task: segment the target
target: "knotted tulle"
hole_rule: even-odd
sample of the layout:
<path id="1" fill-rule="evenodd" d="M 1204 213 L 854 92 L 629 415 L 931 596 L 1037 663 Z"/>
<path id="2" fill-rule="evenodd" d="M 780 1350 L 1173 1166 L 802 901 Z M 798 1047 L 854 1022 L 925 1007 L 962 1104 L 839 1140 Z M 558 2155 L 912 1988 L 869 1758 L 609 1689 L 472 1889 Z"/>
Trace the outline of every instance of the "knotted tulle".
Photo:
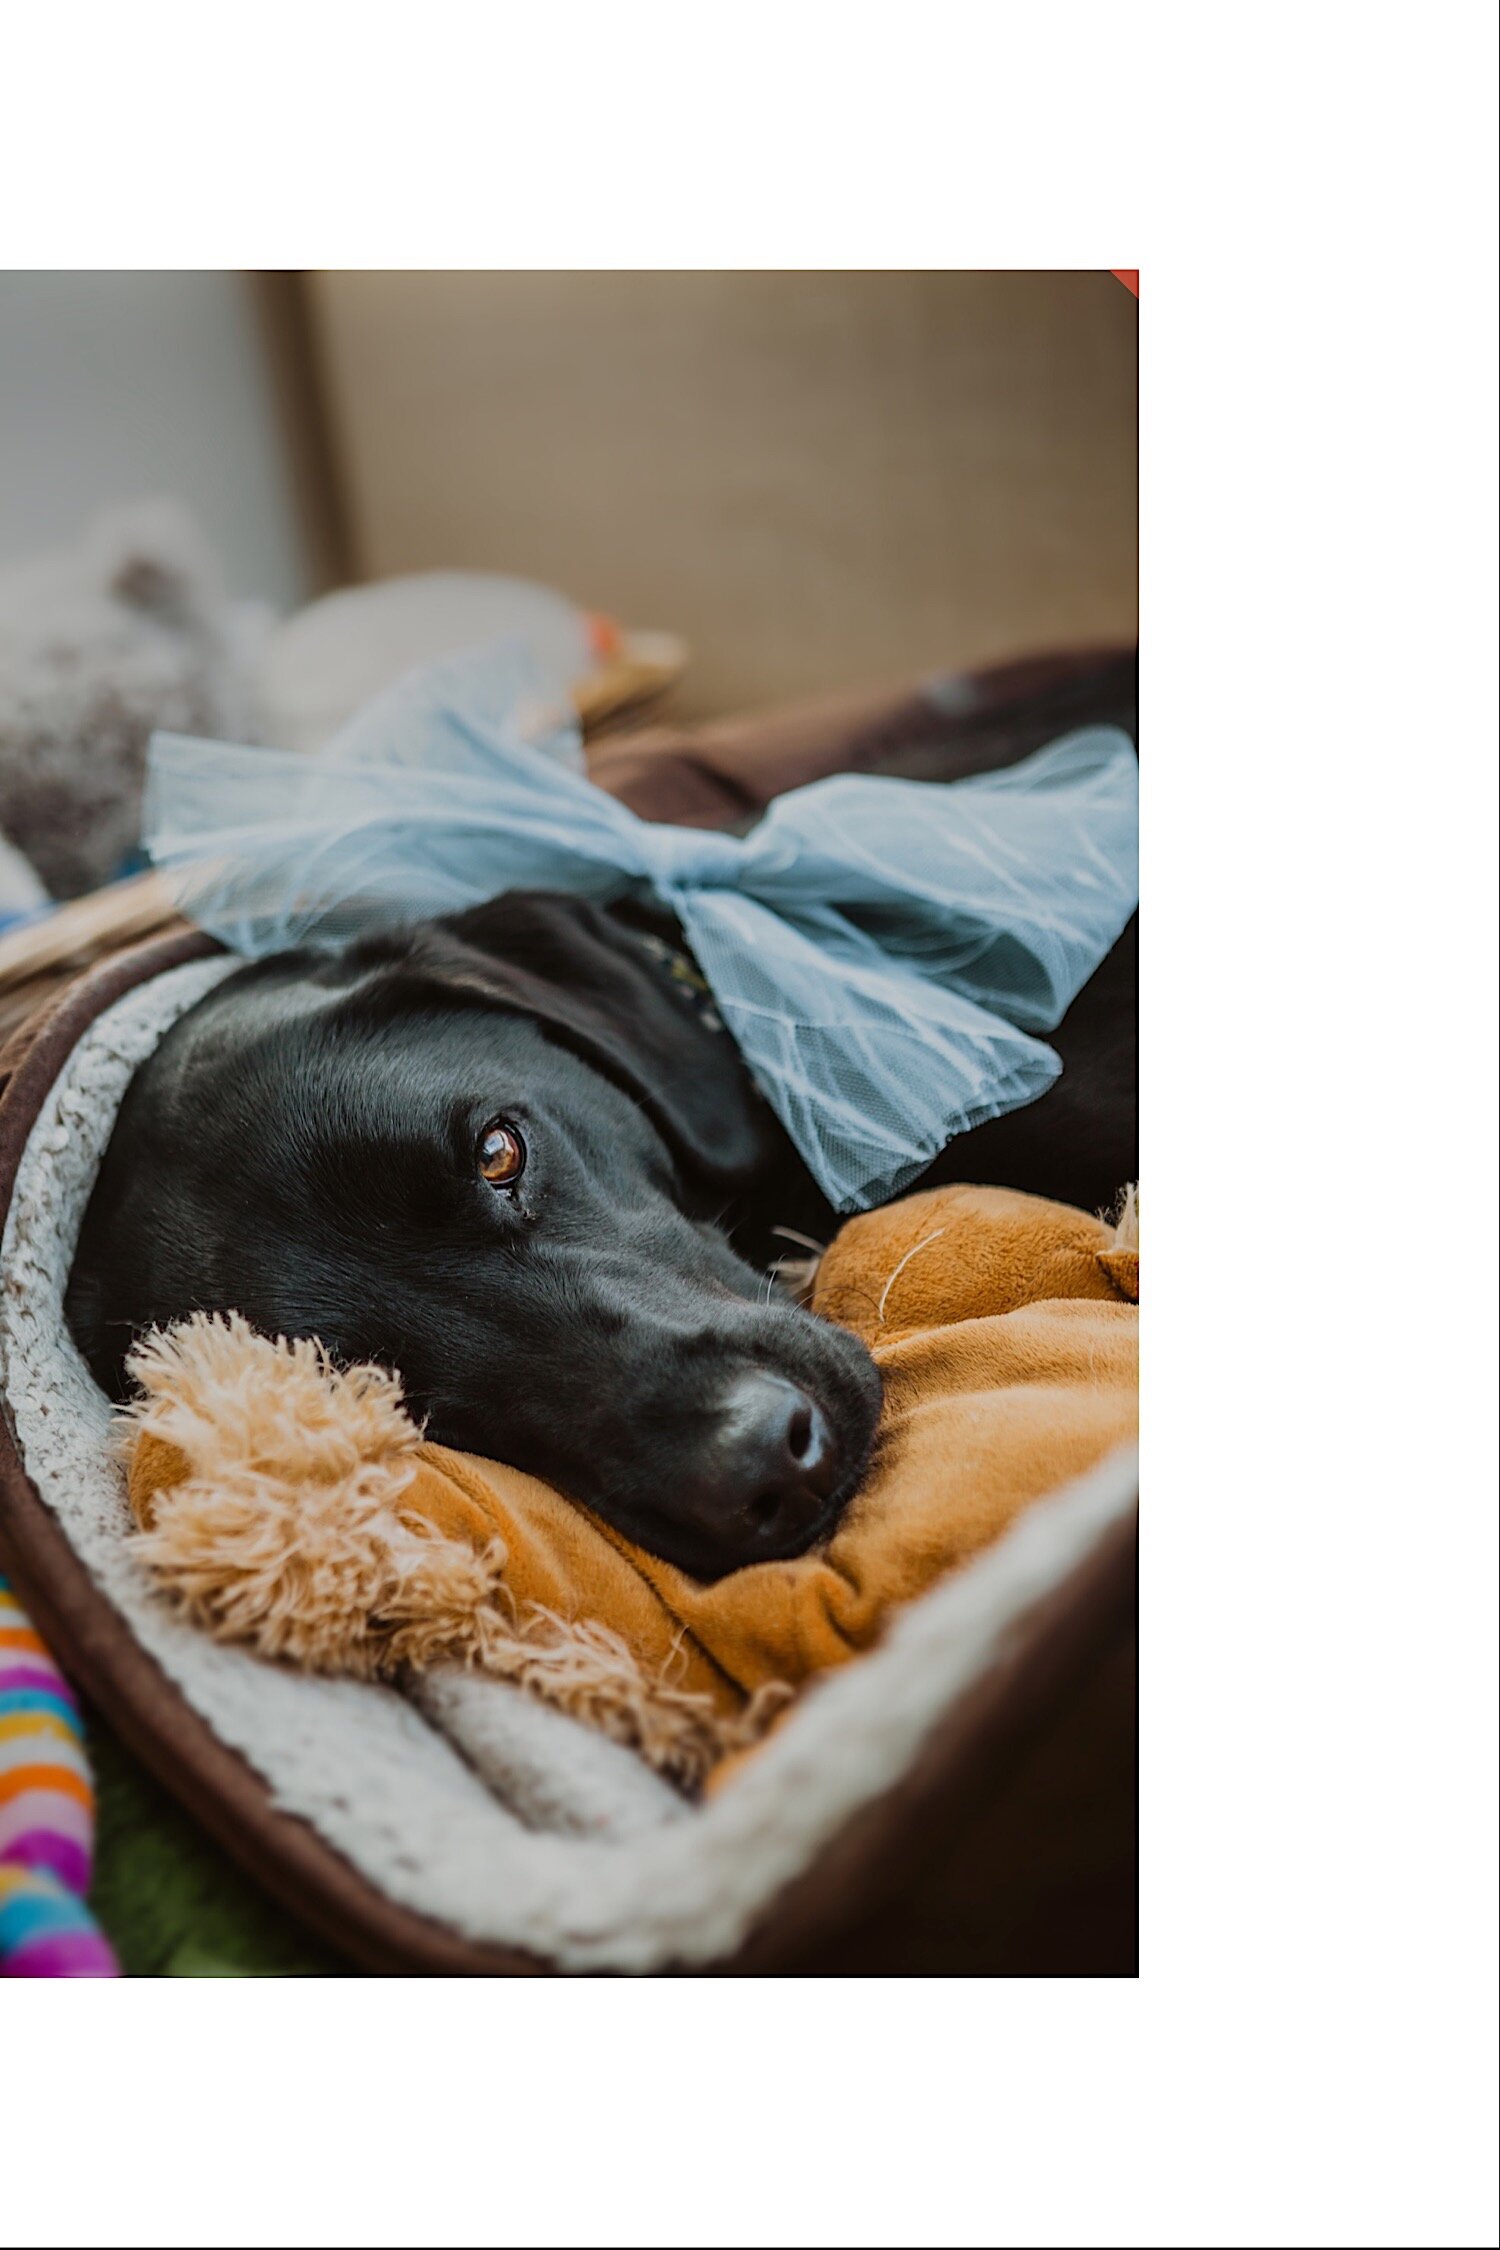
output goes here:
<path id="1" fill-rule="evenodd" d="M 545 676 L 532 651 L 508 643 L 430 664 L 394 685 L 315 757 L 158 734 L 150 748 L 144 839 L 156 865 L 177 872 L 182 911 L 250 957 L 301 944 L 328 946 L 375 928 L 458 911 L 512 888 L 561 890 L 595 898 L 654 895 L 671 908 L 757 1083 L 835 1208 L 858 1210 L 901 1190 L 956 1133 L 1038 1098 L 1059 1074 L 1060 1059 L 1043 1041 L 1124 927 L 1136 901 L 1136 762 L 1127 736 L 1112 727 L 1075 732 L 1016 766 L 951 785 L 843 775 L 786 794 L 745 838 L 645 822 L 583 777 L 563 680 Z"/>

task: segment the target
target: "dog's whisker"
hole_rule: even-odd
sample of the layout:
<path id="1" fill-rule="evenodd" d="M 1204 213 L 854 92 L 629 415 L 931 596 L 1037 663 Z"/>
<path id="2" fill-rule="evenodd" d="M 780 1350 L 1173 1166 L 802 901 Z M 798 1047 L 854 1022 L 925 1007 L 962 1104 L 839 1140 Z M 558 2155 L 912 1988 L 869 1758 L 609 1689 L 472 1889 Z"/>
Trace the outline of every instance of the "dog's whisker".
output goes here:
<path id="1" fill-rule="evenodd" d="M 819 1256 L 825 1254 L 828 1247 L 827 1243 L 818 1240 L 796 1229 L 777 1225 L 769 1229 L 772 1234 L 792 1242 Z"/>
<path id="2" fill-rule="evenodd" d="M 906 1267 L 919 1253 L 946 1233 L 947 1228 L 939 1228 L 918 1243 L 902 1257 L 886 1281 L 877 1310 L 877 1317 L 881 1325 L 885 1325 L 885 1310 L 893 1286 Z"/>

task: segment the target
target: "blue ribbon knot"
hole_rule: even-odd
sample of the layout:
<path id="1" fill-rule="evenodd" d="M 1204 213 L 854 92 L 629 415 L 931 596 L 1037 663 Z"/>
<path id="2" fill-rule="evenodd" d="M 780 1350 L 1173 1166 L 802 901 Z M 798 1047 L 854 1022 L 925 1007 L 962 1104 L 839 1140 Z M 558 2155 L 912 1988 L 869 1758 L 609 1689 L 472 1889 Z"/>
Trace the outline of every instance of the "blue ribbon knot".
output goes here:
<path id="1" fill-rule="evenodd" d="M 149 758 L 144 840 L 156 865 L 179 872 L 182 909 L 233 948 L 252 957 L 298 944 L 331 945 L 383 925 L 456 912 L 512 888 L 655 896 L 671 908 L 753 1076 L 834 1207 L 856 1211 L 900 1191 L 955 1134 L 1044 1094 L 1062 1065 L 1038 1034 L 1052 1029 L 1120 933 L 1136 903 L 1137 767 L 1129 738 L 1113 727 L 1084 728 L 1010 768 L 948 785 L 846 774 L 786 793 L 745 838 L 645 822 L 586 779 L 562 681 L 540 679 L 534 652 L 509 642 L 444 659 L 405 676 L 315 756 L 156 734 Z"/>

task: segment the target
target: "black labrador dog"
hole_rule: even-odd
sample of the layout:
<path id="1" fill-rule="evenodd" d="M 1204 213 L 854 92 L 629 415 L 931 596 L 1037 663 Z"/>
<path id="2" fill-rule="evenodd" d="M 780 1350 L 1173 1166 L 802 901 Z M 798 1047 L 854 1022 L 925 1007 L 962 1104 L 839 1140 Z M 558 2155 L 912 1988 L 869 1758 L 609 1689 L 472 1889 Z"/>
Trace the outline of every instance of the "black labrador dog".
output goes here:
<path id="1" fill-rule="evenodd" d="M 392 1365 L 434 1439 L 506 1461 L 551 1482 L 628 1536 L 701 1579 L 802 1552 L 830 1529 L 865 1468 L 875 1436 L 881 1382 L 862 1343 L 773 1293 L 763 1267 L 777 1220 L 826 1237 L 834 1224 L 674 946 L 675 924 L 534 892 L 329 955 L 287 953 L 236 971 L 178 1022 L 129 1088 L 90 1204 L 67 1298 L 70 1324 L 101 1385 L 119 1397 L 130 1340 L 199 1309 L 240 1311 L 262 1333 L 320 1336 L 339 1361 Z M 928 1177 L 988 1178 L 1103 1203 L 1133 1170 L 1133 955 L 1124 942 L 1074 1007 L 1079 1031 L 1059 1044 L 1075 1067 L 1040 1105 L 967 1137 Z"/>

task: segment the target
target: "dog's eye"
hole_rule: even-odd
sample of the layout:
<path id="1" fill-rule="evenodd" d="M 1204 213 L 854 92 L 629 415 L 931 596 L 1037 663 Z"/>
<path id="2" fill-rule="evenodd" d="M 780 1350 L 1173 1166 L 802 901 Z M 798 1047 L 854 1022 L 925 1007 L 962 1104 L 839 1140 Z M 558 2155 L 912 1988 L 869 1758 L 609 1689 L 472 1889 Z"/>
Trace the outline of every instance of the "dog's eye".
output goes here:
<path id="1" fill-rule="evenodd" d="M 497 1187 L 511 1186 L 519 1179 L 526 1162 L 525 1146 L 518 1132 L 511 1125 L 498 1120 L 486 1129 L 479 1144 L 478 1165 L 482 1177 L 491 1185 Z"/>

